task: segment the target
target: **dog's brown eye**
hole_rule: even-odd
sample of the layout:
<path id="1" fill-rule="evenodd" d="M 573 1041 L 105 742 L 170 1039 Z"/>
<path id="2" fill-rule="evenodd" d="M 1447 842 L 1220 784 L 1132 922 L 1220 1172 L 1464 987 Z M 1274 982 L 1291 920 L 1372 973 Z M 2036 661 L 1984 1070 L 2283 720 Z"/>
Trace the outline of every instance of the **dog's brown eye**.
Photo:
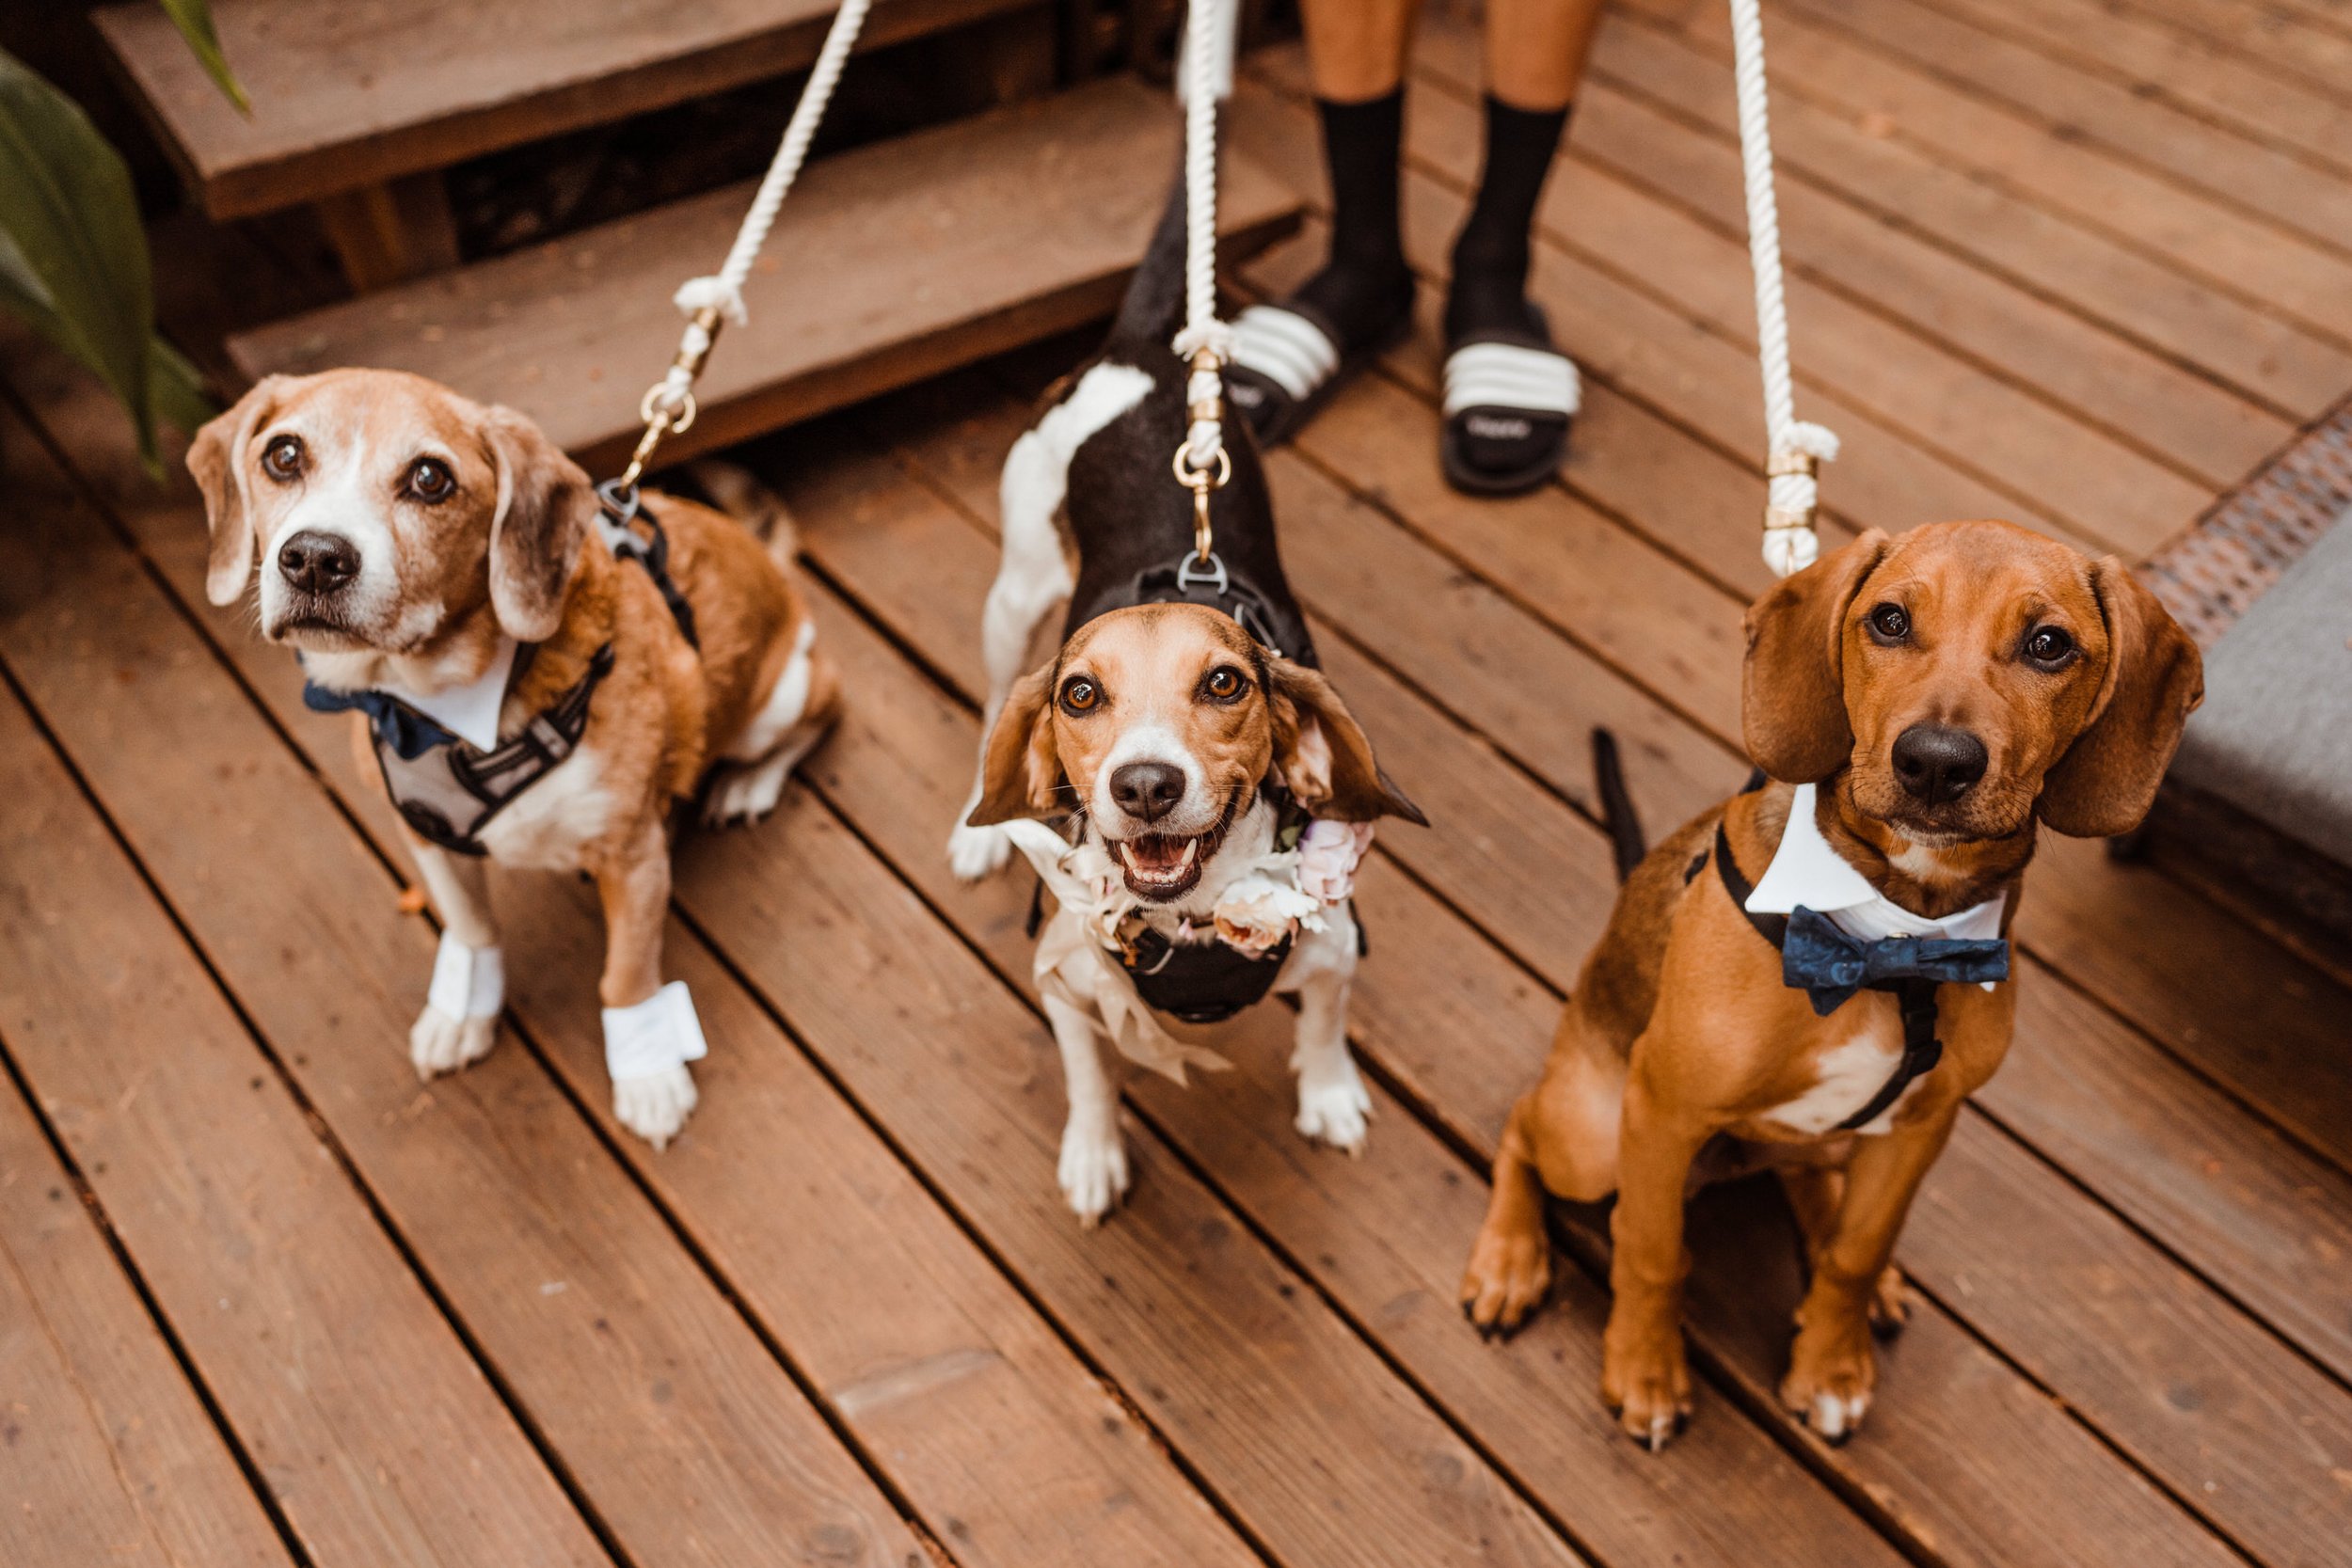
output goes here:
<path id="1" fill-rule="evenodd" d="M 1247 690 L 1247 682 L 1239 671 L 1231 666 L 1218 666 L 1207 675 L 1202 684 L 1202 691 L 1210 699 L 1223 704 L 1237 700 Z"/>
<path id="2" fill-rule="evenodd" d="M 2056 666 L 2067 660 L 2075 650 L 2076 645 L 2070 634 L 2056 626 L 2042 626 L 2030 633 L 2026 643 L 2027 657 L 2046 666 Z"/>
<path id="3" fill-rule="evenodd" d="M 274 437 L 265 448 L 262 460 L 264 470 L 271 478 L 283 482 L 289 482 L 299 477 L 304 467 L 305 450 L 302 441 L 296 436 L 287 435 Z"/>
<path id="4" fill-rule="evenodd" d="M 433 458 L 421 458 L 410 468 L 406 482 L 409 492 L 418 499 L 428 503 L 434 503 L 447 499 L 455 489 L 455 479 L 447 466 Z"/>
<path id="5" fill-rule="evenodd" d="M 1090 680 L 1082 676 L 1073 676 L 1060 688 L 1059 701 L 1064 709 L 1073 714 L 1082 714 L 1093 709 L 1100 701 L 1100 689 Z"/>
<path id="6" fill-rule="evenodd" d="M 1869 612 L 1868 626 L 1880 641 L 1887 642 L 1899 642 L 1907 639 L 1911 631 L 1911 623 L 1907 612 L 1899 606 L 1886 602 L 1876 607 Z"/>

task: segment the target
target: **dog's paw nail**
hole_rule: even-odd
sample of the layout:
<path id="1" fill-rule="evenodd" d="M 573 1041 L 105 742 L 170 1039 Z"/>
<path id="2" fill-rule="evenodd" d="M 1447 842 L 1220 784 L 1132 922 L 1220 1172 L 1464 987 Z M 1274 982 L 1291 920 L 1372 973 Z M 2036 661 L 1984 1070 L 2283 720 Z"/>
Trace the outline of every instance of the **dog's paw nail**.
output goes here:
<path id="1" fill-rule="evenodd" d="M 1369 1093 L 1351 1070 L 1345 1078 L 1317 1085 L 1301 1084 L 1295 1127 L 1300 1133 L 1311 1140 L 1352 1155 L 1360 1155 L 1365 1148 L 1373 1107 Z"/>
<path id="2" fill-rule="evenodd" d="M 1057 1180 L 1067 1201 L 1085 1229 L 1092 1229 L 1127 1192 L 1130 1177 L 1122 1143 L 1115 1128 L 1101 1132 L 1073 1128 L 1065 1131 L 1058 1162 Z"/>
<path id="3" fill-rule="evenodd" d="M 417 1018 L 410 1034 L 411 1062 L 421 1079 L 427 1080 L 456 1070 L 485 1055 L 496 1042 L 497 1017 L 454 1018 L 429 1005 Z"/>
<path id="4" fill-rule="evenodd" d="M 1867 1394 L 1840 1395 L 1825 1390 L 1816 1395 L 1805 1414 L 1807 1423 L 1818 1436 L 1830 1446 L 1841 1446 L 1854 1434 L 1867 1407 Z"/>

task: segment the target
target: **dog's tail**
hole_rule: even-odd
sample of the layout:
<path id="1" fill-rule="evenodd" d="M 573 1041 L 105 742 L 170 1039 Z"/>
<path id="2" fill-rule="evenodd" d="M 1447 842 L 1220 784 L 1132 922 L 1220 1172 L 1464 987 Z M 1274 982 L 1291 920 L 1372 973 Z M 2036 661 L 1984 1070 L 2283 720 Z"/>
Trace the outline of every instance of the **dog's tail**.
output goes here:
<path id="1" fill-rule="evenodd" d="M 1114 323 L 1111 341 L 1128 349 L 1145 344 L 1166 349 L 1182 324 L 1184 309 L 1187 200 L 1182 148 L 1171 193 Z M 1224 49 L 1214 87 L 1218 103 L 1231 100 L 1240 0 L 1216 0 Z M 1184 49 L 1180 46 L 1175 81 L 1180 103 L 1188 89 Z"/>
<path id="2" fill-rule="evenodd" d="M 717 508 L 742 523 L 750 532 L 766 543 L 773 559 L 789 565 L 798 552 L 797 531 L 788 508 L 778 495 L 748 468 L 723 460 L 700 459 L 687 466 L 690 477 Z"/>
<path id="3" fill-rule="evenodd" d="M 1626 881 L 1648 852 L 1645 835 L 1623 774 L 1617 744 L 1610 730 L 1596 727 L 1591 739 L 1597 792 L 1602 810 L 1604 826 L 1611 838 L 1618 881 Z"/>

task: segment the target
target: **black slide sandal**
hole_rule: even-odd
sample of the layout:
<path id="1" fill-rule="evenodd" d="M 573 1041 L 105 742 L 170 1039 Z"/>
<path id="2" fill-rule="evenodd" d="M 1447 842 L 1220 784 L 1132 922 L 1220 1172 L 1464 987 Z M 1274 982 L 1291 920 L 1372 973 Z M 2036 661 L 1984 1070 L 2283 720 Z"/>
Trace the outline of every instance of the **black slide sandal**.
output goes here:
<path id="1" fill-rule="evenodd" d="M 1225 371 L 1230 401 L 1249 424 L 1262 450 L 1281 444 L 1306 423 L 1343 385 L 1378 357 L 1409 338 L 1413 324 L 1409 297 L 1403 310 L 1372 340 L 1353 349 L 1343 348 L 1341 337 L 1319 313 L 1296 302 L 1280 306 L 1252 305 L 1234 323 L 1234 353 Z"/>
<path id="2" fill-rule="evenodd" d="M 1540 335 L 1480 331 L 1450 346 L 1445 364 L 1441 461 L 1447 479 L 1457 490 L 1477 495 L 1506 496 L 1527 492 L 1549 481 L 1565 459 L 1569 430 L 1581 400 L 1577 367 Z"/>

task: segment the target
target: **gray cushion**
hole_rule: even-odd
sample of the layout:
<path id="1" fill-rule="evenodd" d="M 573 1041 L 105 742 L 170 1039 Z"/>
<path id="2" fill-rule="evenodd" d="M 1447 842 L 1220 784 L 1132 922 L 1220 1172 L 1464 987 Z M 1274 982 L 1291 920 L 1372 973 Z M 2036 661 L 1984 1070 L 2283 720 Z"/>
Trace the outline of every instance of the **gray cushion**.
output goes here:
<path id="1" fill-rule="evenodd" d="M 2258 600 L 2206 656 L 2207 701 L 2191 719 L 2173 771 L 2181 781 L 2219 798 L 2339 862 L 2352 866 L 2352 530 L 2350 510 Z"/>

